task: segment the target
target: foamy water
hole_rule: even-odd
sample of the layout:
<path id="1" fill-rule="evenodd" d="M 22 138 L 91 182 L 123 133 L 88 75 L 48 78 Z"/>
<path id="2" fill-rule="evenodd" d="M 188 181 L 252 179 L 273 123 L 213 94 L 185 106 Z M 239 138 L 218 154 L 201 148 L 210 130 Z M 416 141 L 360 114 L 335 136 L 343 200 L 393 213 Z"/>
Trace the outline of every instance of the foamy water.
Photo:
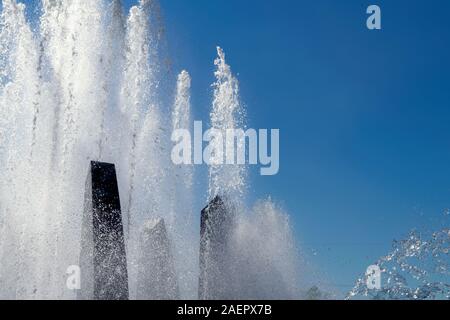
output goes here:
<path id="1" fill-rule="evenodd" d="M 388 254 L 380 258 L 375 264 L 381 271 L 381 290 L 368 289 L 366 284 L 367 280 L 367 276 L 363 276 L 356 282 L 355 286 L 348 294 L 347 299 L 386 299 L 417 300 L 450 299 L 450 228 L 443 228 L 436 231 L 419 231 L 415 230 L 402 240 L 394 241 L 392 251 Z M 448 225 L 448 220 L 443 224 Z"/>
<path id="2" fill-rule="evenodd" d="M 238 228 L 233 232 L 234 250 L 228 259 L 234 261 L 239 277 L 235 279 L 235 298 L 290 298 L 296 296 L 297 270 L 296 250 L 287 216 L 270 201 L 261 202 L 251 210 L 246 209 L 245 190 L 248 186 L 246 166 L 210 166 L 209 171 L 209 188 L 201 194 L 194 194 L 193 185 L 195 177 L 193 166 L 173 166 L 170 156 L 172 130 L 192 127 L 190 94 L 191 79 L 187 71 L 180 72 L 176 82 L 169 85 L 162 66 L 160 23 L 157 2 L 143 0 L 124 15 L 120 1 L 43 0 L 37 30 L 32 30 L 25 16 L 25 6 L 13 0 L 3 0 L 0 35 L 0 192 L 0 299 L 73 299 L 77 294 L 66 287 L 67 268 L 79 262 L 85 181 L 91 159 L 116 164 L 126 240 L 129 277 L 130 298 L 135 298 L 139 254 L 139 235 L 147 221 L 163 218 L 168 229 L 181 298 L 197 298 L 198 274 L 199 222 L 193 207 L 194 199 L 210 199 L 218 194 L 226 196 L 238 212 Z M 244 109 L 240 101 L 238 82 L 225 60 L 225 52 L 219 48 L 215 65 L 216 69 L 211 111 L 211 126 L 220 130 L 245 126 Z M 164 100 L 170 91 L 173 98 Z"/>

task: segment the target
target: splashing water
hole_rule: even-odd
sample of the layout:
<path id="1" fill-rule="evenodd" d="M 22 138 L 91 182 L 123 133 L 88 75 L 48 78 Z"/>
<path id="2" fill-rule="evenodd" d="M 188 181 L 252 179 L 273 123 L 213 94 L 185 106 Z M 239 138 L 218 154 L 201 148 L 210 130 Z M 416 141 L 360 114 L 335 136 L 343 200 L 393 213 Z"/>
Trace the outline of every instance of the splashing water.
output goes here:
<path id="1" fill-rule="evenodd" d="M 232 271 L 227 276 L 228 293 L 231 297 L 239 299 L 289 299 L 300 297 L 297 249 L 294 244 L 292 231 L 286 214 L 270 200 L 260 201 L 249 211 L 245 205 L 245 194 L 247 183 L 247 167 L 243 165 L 214 164 L 216 155 L 213 154 L 209 168 L 209 183 L 208 196 L 210 200 L 218 195 L 225 199 L 227 209 L 236 220 L 231 232 L 230 249 L 227 260 L 231 261 Z M 218 56 L 215 61 L 216 69 L 215 73 L 214 94 L 211 113 L 211 127 L 217 130 L 225 137 L 228 129 L 245 128 L 245 112 L 239 97 L 239 84 L 230 67 L 226 62 L 224 52 L 219 46 L 217 50 Z M 245 145 L 245 138 L 240 137 L 236 140 L 236 145 Z M 221 140 L 212 143 L 223 144 Z"/>
<path id="2" fill-rule="evenodd" d="M 347 299 L 363 298 L 364 299 L 389 299 L 412 300 L 443 299 L 450 299 L 450 285 L 448 281 L 450 277 L 450 229 L 446 228 L 432 233 L 424 232 L 412 231 L 406 239 L 399 241 L 394 241 L 392 252 L 386 256 L 381 258 L 376 264 L 382 270 L 382 286 L 381 290 L 368 289 L 367 284 L 368 276 L 361 277 L 348 295 Z"/>
<path id="3" fill-rule="evenodd" d="M 269 199 L 256 203 L 248 215 L 239 215 L 233 238 L 233 254 L 236 278 L 236 286 L 235 297 L 244 299 L 251 297 L 255 299 L 291 299 L 300 297 L 299 287 L 300 279 L 298 267 L 299 262 L 292 231 L 288 216 Z"/>
<path id="4" fill-rule="evenodd" d="M 85 181 L 90 159 L 116 163 L 126 237 L 130 298 L 136 298 L 139 260 L 139 237 L 144 225 L 163 217 L 168 231 L 181 298 L 197 299 L 198 273 L 199 223 L 193 207 L 194 171 L 191 166 L 174 166 L 170 159 L 171 131 L 177 129 L 191 129 L 190 77 L 187 71 L 180 72 L 174 91 L 164 67 L 163 32 L 157 1 L 142 0 L 125 16 L 120 1 L 42 0 L 42 11 L 36 30 L 32 30 L 25 16 L 25 6 L 13 0 L 3 0 L 0 18 L 0 212 L 0 299 L 73 299 L 77 294 L 66 287 L 67 268 L 79 262 Z M 213 165 L 209 167 L 208 201 L 218 195 L 228 199 L 231 209 L 236 211 L 236 226 L 232 232 L 230 257 L 235 275 L 230 280 L 234 298 L 261 299 L 300 298 L 304 291 L 299 274 L 299 257 L 287 215 L 270 200 L 260 201 L 251 209 L 246 209 L 247 167 L 239 165 Z M 428 235 L 413 231 L 406 240 L 395 242 L 393 252 L 377 262 L 385 277 L 383 289 L 377 292 L 368 290 L 363 276 L 349 294 L 349 298 L 414 299 L 449 298 L 449 249 L 450 232 L 448 228 Z M 227 128 L 245 128 L 245 111 L 239 98 L 239 83 L 226 62 L 223 50 L 218 48 L 210 126 L 224 133 Z"/>
<path id="5" fill-rule="evenodd" d="M 154 192 L 158 188 L 164 191 L 168 185 L 162 149 L 167 143 L 161 129 L 168 120 L 161 116 L 161 107 L 157 99 L 156 62 L 150 63 L 156 35 L 149 32 L 148 12 L 152 7 L 149 1 L 144 1 L 131 9 L 128 18 L 123 16 L 120 1 L 42 1 L 42 12 L 37 33 L 32 31 L 25 18 L 25 6 L 12 0 L 5 0 L 2 4 L 0 43 L 2 71 L 0 91 L 1 115 L 0 121 L 1 139 L 1 176 L 8 182 L 1 185 L 1 285 L 0 296 L 7 298 L 73 298 L 74 294 L 64 288 L 67 267 L 78 263 L 84 185 L 89 161 L 94 160 L 116 163 L 128 244 L 130 277 L 132 283 L 137 259 L 136 245 L 137 237 L 144 220 L 168 211 L 170 200 Z M 154 140 L 162 140 L 158 146 Z"/>
<path id="6" fill-rule="evenodd" d="M 211 114 L 211 127 L 220 131 L 225 138 L 227 129 L 242 128 L 244 125 L 244 111 L 239 100 L 239 88 L 238 81 L 231 72 L 230 66 L 226 64 L 225 58 L 225 54 L 219 46 L 217 49 L 218 57 L 215 61 L 216 69 L 215 73 L 216 81 L 213 85 L 214 89 L 214 96 Z M 241 202 L 244 194 L 246 182 L 246 167 L 243 165 L 231 165 L 214 164 L 218 156 L 213 154 L 209 171 L 209 198 L 210 200 L 217 195 L 227 197 L 237 203 Z M 220 145 L 220 149 L 224 149 L 223 140 L 219 141 L 211 141 L 215 145 Z M 241 140 L 236 142 L 243 145 L 245 141 Z M 223 159 L 220 159 L 219 163 L 223 163 Z"/>
<path id="7" fill-rule="evenodd" d="M 172 236 L 177 244 L 175 257 L 176 261 L 175 266 L 180 279 L 180 288 L 182 297 L 196 297 L 197 293 L 198 273 L 194 270 L 198 270 L 198 261 L 192 258 L 198 256 L 198 246 L 194 244 L 199 241 L 197 228 L 185 228 L 195 222 L 195 217 L 193 213 L 193 187 L 194 175 L 193 167 L 189 165 L 181 165 L 171 169 L 173 181 L 178 181 L 172 187 L 169 192 L 171 199 L 172 208 L 170 209 L 171 215 L 169 223 L 172 232 Z M 190 130 L 191 124 L 191 108 L 190 99 L 191 79 L 188 71 L 183 71 L 178 75 L 177 82 L 176 94 L 172 116 L 172 130 L 181 129 L 185 129 Z"/>
<path id="8" fill-rule="evenodd" d="M 81 228 L 85 182 L 90 160 L 97 160 L 116 164 L 126 240 L 130 291 L 130 298 L 136 297 L 139 254 L 139 235 L 147 221 L 161 218 L 165 220 L 173 251 L 181 298 L 197 298 L 198 272 L 199 223 L 193 213 L 193 168 L 188 166 L 174 166 L 170 160 L 171 130 L 182 128 L 191 129 L 190 76 L 185 70 L 178 75 L 174 101 L 169 102 L 162 97 L 172 96 L 163 65 L 162 36 L 157 2 L 142 0 L 125 17 L 120 1 L 42 0 L 42 11 L 36 30 L 32 30 L 25 17 L 25 6 L 13 0 L 3 0 L 0 22 L 0 174 L 3 182 L 0 186 L 0 299 L 73 299 L 77 294 L 66 287 L 67 267 L 79 264 Z M 236 297 L 248 298 L 265 297 L 294 297 L 296 264 L 292 236 L 286 216 L 270 200 L 257 205 L 250 215 L 238 215 L 239 223 L 235 232 L 233 257 L 240 277 L 235 284 Z M 242 127 L 244 123 L 244 111 L 240 102 L 238 83 L 225 61 L 225 53 L 219 47 L 210 125 L 220 130 Z M 246 183 L 246 167 L 229 166 L 210 166 L 208 198 L 221 193 L 233 200 L 239 213 L 247 211 L 242 204 Z"/>

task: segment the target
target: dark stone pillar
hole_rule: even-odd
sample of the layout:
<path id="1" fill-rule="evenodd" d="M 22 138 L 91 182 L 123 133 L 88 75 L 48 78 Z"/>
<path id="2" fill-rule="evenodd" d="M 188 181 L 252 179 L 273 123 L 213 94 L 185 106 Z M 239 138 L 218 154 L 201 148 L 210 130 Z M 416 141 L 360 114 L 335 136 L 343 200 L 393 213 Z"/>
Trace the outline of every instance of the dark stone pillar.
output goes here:
<path id="1" fill-rule="evenodd" d="M 89 300 L 125 300 L 129 298 L 126 254 L 119 195 L 115 168 L 114 164 L 91 162 L 86 184 L 84 213 L 82 229 L 82 240 L 80 261 L 81 275 L 81 289 L 78 294 L 78 299 Z"/>
<path id="2" fill-rule="evenodd" d="M 207 207 L 202 210 L 201 215 L 200 263 L 199 292 L 199 299 L 204 300 L 209 300 L 232 299 L 233 276 L 232 268 L 233 264 L 232 257 L 230 253 L 231 239 L 234 222 L 234 215 L 231 208 L 227 206 L 220 196 L 216 196 Z"/>
<path id="3" fill-rule="evenodd" d="M 179 299 L 179 292 L 173 259 L 171 252 L 170 243 L 163 218 L 155 221 L 149 222 L 145 225 L 141 235 L 141 240 L 140 257 L 138 269 L 138 276 L 137 299 L 142 300 L 175 300 Z"/>

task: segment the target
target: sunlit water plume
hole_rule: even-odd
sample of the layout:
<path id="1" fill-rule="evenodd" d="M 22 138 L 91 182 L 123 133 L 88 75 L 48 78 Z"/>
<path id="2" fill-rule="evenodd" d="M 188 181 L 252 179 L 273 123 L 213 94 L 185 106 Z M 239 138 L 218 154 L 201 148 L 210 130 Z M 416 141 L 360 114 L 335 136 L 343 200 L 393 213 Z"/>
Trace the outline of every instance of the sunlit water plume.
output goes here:
<path id="1" fill-rule="evenodd" d="M 181 298 L 196 298 L 198 281 L 199 216 L 194 213 L 193 167 L 172 165 L 170 155 L 172 130 L 182 128 L 191 129 L 190 76 L 186 71 L 181 72 L 175 85 L 165 71 L 162 29 L 157 2 L 142 0 L 125 15 L 120 1 L 43 0 L 35 31 L 25 17 L 25 6 L 13 0 L 3 0 L 0 21 L 0 174 L 2 181 L 0 188 L 0 299 L 73 299 L 77 294 L 66 287 L 67 267 L 79 264 L 81 228 L 85 182 L 90 160 L 97 160 L 116 164 L 127 248 L 130 298 L 135 298 L 139 256 L 139 236 L 146 222 L 160 217 L 165 220 L 171 242 Z M 269 200 L 258 203 L 251 211 L 246 208 L 247 169 L 243 166 L 212 166 L 209 170 L 208 200 L 218 194 L 227 198 L 237 214 L 237 227 L 234 231 L 234 250 L 229 258 L 234 262 L 239 276 L 235 280 L 235 298 L 296 298 L 297 270 L 296 250 L 287 216 Z M 225 53 L 218 49 L 210 125 L 221 130 L 245 126 L 244 110 L 239 100 L 239 85 L 225 61 Z M 197 198 L 206 199 L 202 193 Z"/>
<path id="2" fill-rule="evenodd" d="M 367 285 L 368 276 L 366 275 L 360 278 L 353 289 L 348 294 L 347 299 L 377 299 L 381 300 L 388 299 L 411 300 L 450 299 L 450 286 L 449 282 L 450 276 L 450 228 L 443 228 L 435 232 L 417 231 L 412 231 L 405 239 L 398 241 L 394 241 L 392 251 L 387 255 L 381 258 L 374 264 L 381 269 L 381 290 L 369 289 Z"/>

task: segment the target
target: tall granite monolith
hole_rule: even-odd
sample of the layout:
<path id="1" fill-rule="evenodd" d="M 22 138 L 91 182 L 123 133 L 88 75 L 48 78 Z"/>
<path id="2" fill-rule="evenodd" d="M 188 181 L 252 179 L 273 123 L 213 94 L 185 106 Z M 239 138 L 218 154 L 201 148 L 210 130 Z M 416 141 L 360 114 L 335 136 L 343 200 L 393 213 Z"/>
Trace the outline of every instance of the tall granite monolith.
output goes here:
<path id="1" fill-rule="evenodd" d="M 121 209 L 115 166 L 111 164 L 98 162 L 91 162 L 86 183 L 84 212 L 82 231 L 80 265 L 81 271 L 81 288 L 78 293 L 78 298 L 84 300 L 125 300 L 129 298 L 127 264 Z"/>
<path id="2" fill-rule="evenodd" d="M 221 197 L 217 196 L 211 201 L 207 207 L 202 210 L 201 215 L 200 263 L 199 288 L 199 299 L 204 300 L 214 300 L 231 299 L 233 296 L 233 269 L 232 271 L 233 264 L 231 252 L 231 244 L 233 227 L 235 222 L 235 217 L 232 209 L 225 203 Z"/>

